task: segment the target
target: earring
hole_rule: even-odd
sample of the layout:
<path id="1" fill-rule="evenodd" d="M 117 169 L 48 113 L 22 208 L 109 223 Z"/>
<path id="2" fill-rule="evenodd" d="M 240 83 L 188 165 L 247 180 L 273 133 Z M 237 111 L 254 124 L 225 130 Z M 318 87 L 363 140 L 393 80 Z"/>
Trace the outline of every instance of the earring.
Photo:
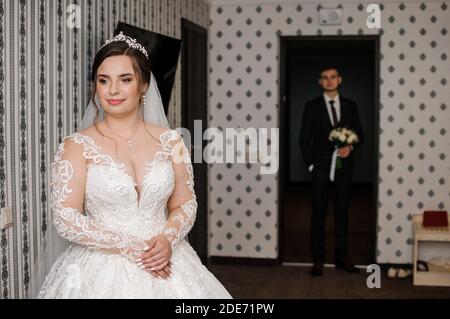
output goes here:
<path id="1" fill-rule="evenodd" d="M 143 105 L 145 108 L 145 94 L 143 94 Z"/>

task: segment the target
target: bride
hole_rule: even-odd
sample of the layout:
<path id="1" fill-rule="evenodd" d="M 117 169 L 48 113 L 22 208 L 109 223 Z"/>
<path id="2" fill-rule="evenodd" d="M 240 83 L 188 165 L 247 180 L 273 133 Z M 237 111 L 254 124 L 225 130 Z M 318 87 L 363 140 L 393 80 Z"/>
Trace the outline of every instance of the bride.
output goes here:
<path id="1" fill-rule="evenodd" d="M 40 256 L 32 286 L 33 297 L 44 298 L 232 298 L 226 289 L 205 267 L 185 238 L 194 224 L 197 207 L 190 156 L 181 136 L 176 131 L 169 128 L 155 80 L 151 72 L 147 52 L 143 46 L 122 33 L 107 41 L 95 56 L 92 71 L 94 90 L 91 101 L 81 124 L 82 130 L 65 137 L 58 149 L 52 164 L 51 201 L 53 226 L 47 232 L 45 239 L 45 252 Z"/>

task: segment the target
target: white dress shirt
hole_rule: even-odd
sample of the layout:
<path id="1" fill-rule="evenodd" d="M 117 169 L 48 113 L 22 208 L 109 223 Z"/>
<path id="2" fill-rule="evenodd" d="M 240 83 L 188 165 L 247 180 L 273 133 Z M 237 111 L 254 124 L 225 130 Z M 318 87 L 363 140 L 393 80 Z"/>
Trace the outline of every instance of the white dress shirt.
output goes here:
<path id="1" fill-rule="evenodd" d="M 328 113 L 330 118 L 330 123 L 333 123 L 332 111 L 331 110 L 331 105 L 329 102 L 330 100 L 335 100 L 334 105 L 338 122 L 339 122 L 340 118 L 340 102 L 338 93 L 333 99 L 331 99 L 328 95 L 324 94 L 323 95 L 326 103 Z"/>

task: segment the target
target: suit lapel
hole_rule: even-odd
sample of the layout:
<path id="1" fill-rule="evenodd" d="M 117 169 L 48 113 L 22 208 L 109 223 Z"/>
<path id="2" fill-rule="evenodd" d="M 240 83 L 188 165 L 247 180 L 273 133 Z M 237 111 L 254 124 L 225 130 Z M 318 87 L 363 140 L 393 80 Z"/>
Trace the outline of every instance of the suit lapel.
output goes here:
<path id="1" fill-rule="evenodd" d="M 339 126 L 342 126 L 346 124 L 347 114 L 347 112 L 348 110 L 346 101 L 342 99 L 341 95 L 339 95 L 340 105 L 340 113 Z"/>
<path id="2" fill-rule="evenodd" d="M 328 109 L 325 98 L 322 94 L 322 100 L 321 98 L 322 104 L 322 108 L 324 116 L 327 118 L 328 122 L 330 128 L 333 128 L 333 122 L 332 124 L 328 111 Z"/>

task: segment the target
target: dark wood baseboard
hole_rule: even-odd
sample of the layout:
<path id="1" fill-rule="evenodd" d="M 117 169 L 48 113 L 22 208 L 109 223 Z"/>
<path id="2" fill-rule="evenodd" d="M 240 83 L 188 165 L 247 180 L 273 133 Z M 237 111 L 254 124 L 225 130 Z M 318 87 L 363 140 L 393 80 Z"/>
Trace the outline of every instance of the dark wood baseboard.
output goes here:
<path id="1" fill-rule="evenodd" d="M 258 258 L 236 257 L 211 256 L 210 256 L 208 259 L 208 264 L 221 265 L 230 265 L 253 266 L 283 266 L 278 259 Z M 410 263 L 378 263 L 382 271 L 387 271 L 390 267 L 408 269 L 412 269 L 413 265 Z"/>
<path id="2" fill-rule="evenodd" d="M 213 264 L 231 265 L 254 266 L 280 266 L 278 259 L 257 258 L 237 257 L 210 256 L 208 259 L 208 263 Z"/>

